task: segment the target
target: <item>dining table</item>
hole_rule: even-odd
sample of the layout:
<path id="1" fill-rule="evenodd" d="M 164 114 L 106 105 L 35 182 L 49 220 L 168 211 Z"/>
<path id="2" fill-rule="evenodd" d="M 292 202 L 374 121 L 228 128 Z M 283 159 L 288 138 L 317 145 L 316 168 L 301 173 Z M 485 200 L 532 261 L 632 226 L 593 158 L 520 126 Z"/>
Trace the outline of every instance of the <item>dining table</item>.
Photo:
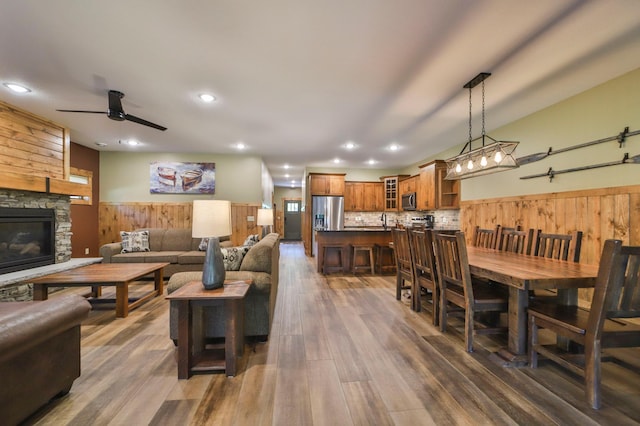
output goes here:
<path id="1" fill-rule="evenodd" d="M 468 246 L 467 250 L 470 272 L 472 276 L 493 281 L 508 286 L 509 290 L 508 311 L 508 346 L 498 351 L 498 359 L 506 366 L 521 366 L 527 363 L 527 311 L 530 290 L 549 289 L 557 289 L 557 303 L 568 305 L 576 305 L 578 300 L 578 288 L 594 287 L 599 268 L 595 265 L 572 262 L 472 246 Z"/>

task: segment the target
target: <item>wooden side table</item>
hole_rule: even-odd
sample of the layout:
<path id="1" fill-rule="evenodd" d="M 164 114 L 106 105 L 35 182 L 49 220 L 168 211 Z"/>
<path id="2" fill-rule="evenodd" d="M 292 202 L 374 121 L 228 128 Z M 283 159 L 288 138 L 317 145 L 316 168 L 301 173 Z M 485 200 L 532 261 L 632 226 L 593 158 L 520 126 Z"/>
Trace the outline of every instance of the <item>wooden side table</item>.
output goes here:
<path id="1" fill-rule="evenodd" d="M 178 379 L 187 379 L 195 372 L 225 371 L 228 376 L 235 376 L 237 368 L 237 357 L 242 356 L 244 347 L 244 298 L 250 286 L 246 281 L 237 281 L 225 283 L 223 287 L 215 290 L 205 290 L 200 281 L 191 281 L 168 296 L 167 299 L 174 300 L 178 302 Z M 208 306 L 218 306 L 222 304 L 224 309 L 225 327 L 224 357 L 216 356 L 219 351 L 205 348 L 202 308 Z"/>

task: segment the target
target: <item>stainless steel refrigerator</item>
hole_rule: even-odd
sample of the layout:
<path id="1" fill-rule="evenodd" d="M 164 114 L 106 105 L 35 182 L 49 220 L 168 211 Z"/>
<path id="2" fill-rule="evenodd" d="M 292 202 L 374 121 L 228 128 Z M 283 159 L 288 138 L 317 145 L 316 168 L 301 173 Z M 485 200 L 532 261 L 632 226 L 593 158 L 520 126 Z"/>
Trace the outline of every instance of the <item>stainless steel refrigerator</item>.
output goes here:
<path id="1" fill-rule="evenodd" d="M 317 255 L 316 236 L 316 231 L 321 230 L 330 230 L 332 231 L 344 229 L 344 197 L 340 196 L 312 196 L 312 221 L 313 226 L 312 239 L 312 255 Z"/>

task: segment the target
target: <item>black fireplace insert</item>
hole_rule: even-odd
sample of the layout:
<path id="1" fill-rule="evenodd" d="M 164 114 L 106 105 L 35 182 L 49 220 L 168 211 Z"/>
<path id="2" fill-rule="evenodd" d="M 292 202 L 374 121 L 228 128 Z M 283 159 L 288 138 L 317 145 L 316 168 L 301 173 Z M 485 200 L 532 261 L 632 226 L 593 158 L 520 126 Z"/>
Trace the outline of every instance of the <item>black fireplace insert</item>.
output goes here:
<path id="1" fill-rule="evenodd" d="M 47 265 L 55 263 L 55 209 L 25 208 L 8 208 L 0 207 L 0 274 Z"/>

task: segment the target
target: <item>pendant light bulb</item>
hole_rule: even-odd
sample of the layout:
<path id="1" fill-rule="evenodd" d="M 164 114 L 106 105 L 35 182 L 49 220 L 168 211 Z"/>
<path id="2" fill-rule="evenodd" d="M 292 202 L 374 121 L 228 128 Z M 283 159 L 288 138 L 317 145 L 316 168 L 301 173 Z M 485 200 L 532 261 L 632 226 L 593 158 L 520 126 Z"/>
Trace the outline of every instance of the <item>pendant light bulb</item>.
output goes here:
<path id="1" fill-rule="evenodd" d="M 498 150 L 497 152 L 496 150 L 495 159 L 496 163 L 500 163 L 502 160 L 503 159 L 502 154 L 500 150 Z"/>
<path id="2" fill-rule="evenodd" d="M 482 167 L 486 167 L 488 162 L 487 161 L 486 155 L 483 153 L 480 163 L 480 164 Z"/>
<path id="3" fill-rule="evenodd" d="M 473 169 L 474 165 L 472 160 L 470 158 L 467 165 L 467 167 L 470 171 L 471 170 Z"/>
<path id="4" fill-rule="evenodd" d="M 455 169 L 456 173 L 460 173 L 462 170 L 462 168 L 459 162 L 456 165 Z"/>

